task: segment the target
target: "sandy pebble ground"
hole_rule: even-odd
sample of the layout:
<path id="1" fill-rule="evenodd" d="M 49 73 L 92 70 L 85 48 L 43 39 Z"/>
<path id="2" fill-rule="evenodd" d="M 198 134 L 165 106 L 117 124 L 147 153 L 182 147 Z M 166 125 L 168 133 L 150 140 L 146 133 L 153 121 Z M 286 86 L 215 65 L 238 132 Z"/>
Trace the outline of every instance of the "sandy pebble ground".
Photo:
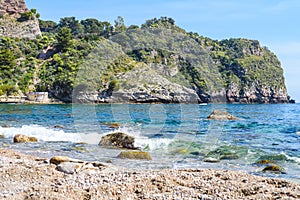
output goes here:
<path id="1" fill-rule="evenodd" d="M 122 200 L 141 199 L 203 199 L 203 200 L 234 199 L 300 199 L 300 185 L 283 180 L 259 177 L 239 172 L 202 169 L 179 169 L 175 170 L 169 169 L 160 170 L 138 171 L 127 170 L 114 167 L 109 167 L 103 170 L 95 171 L 89 171 L 73 174 L 65 174 L 56 170 L 56 165 L 49 164 L 49 160 L 26 155 L 7 149 L 0 149 L 0 199 L 56 199 L 61 200 L 74 199 L 78 200 L 82 199 L 113 200 L 118 199 Z"/>

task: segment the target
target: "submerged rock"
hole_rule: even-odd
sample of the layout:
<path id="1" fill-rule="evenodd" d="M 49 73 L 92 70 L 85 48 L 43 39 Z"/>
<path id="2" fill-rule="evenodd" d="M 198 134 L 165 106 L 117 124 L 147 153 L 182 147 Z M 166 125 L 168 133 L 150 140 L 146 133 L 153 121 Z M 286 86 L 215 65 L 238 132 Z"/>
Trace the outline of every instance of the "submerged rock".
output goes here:
<path id="1" fill-rule="evenodd" d="M 266 172 L 272 172 L 278 174 L 284 174 L 286 173 L 285 169 L 277 165 L 270 165 L 266 167 L 261 171 Z"/>
<path id="2" fill-rule="evenodd" d="M 58 125 L 54 125 L 54 128 L 59 129 L 64 129 L 64 126 L 62 125 L 56 124 Z"/>
<path id="3" fill-rule="evenodd" d="M 260 160 L 255 163 L 255 164 L 259 165 L 263 165 L 274 164 L 274 162 L 269 160 Z"/>
<path id="4" fill-rule="evenodd" d="M 108 126 L 110 128 L 114 129 L 118 128 L 122 126 L 122 124 L 116 123 L 103 123 L 104 126 Z"/>
<path id="5" fill-rule="evenodd" d="M 105 147 L 119 148 L 132 149 L 139 149 L 135 147 L 134 146 L 134 141 L 135 141 L 134 137 L 128 135 L 124 133 L 118 132 L 110 134 L 102 137 L 100 142 L 99 145 Z"/>
<path id="6" fill-rule="evenodd" d="M 226 111 L 223 111 L 215 110 L 210 114 L 212 115 L 208 116 L 208 119 L 213 120 L 237 120 L 238 118 L 233 116 Z"/>
<path id="7" fill-rule="evenodd" d="M 203 162 L 215 163 L 220 162 L 220 159 L 209 157 L 207 158 L 205 158 L 204 157 Z"/>
<path id="8" fill-rule="evenodd" d="M 38 142 L 38 139 L 34 137 L 27 136 L 25 135 L 18 134 L 14 136 L 13 142 L 16 143 L 27 143 L 34 142 Z"/>
<path id="9" fill-rule="evenodd" d="M 145 160 L 152 160 L 152 157 L 151 157 L 149 152 L 135 151 L 123 151 L 125 152 L 121 152 L 118 156 L 118 158 L 126 159 L 130 159 Z"/>

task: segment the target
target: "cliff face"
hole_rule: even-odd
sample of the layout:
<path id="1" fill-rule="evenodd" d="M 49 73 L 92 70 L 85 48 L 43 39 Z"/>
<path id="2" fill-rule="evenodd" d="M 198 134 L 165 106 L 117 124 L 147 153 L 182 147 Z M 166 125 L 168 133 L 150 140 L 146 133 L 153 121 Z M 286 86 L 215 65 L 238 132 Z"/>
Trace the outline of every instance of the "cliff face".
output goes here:
<path id="1" fill-rule="evenodd" d="M 0 0 L 0 15 L 4 16 L 5 14 L 18 17 L 21 14 L 19 13 L 23 13 L 27 11 L 28 11 L 27 7 L 24 0 Z"/>
<path id="2" fill-rule="evenodd" d="M 25 0 L 1 0 L 0 9 L 0 15 L 2 16 L 0 20 L 0 36 L 16 37 L 21 38 L 34 38 L 39 35 L 41 35 L 41 32 L 39 26 L 38 21 L 34 16 L 33 19 L 24 20 L 20 23 L 17 19 L 20 17 L 22 13 L 27 12 L 28 12 L 28 10 L 24 1 Z"/>

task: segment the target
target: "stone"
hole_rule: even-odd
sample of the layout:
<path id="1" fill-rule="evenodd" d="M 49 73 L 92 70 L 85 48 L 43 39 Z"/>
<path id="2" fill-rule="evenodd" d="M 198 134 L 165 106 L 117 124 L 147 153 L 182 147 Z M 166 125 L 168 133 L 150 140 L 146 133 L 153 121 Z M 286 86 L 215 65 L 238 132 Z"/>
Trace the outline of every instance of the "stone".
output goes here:
<path id="1" fill-rule="evenodd" d="M 38 142 L 38 139 L 34 137 L 27 136 L 25 135 L 18 134 L 14 136 L 13 142 L 16 143 L 27 143 L 34 142 Z"/>
<path id="2" fill-rule="evenodd" d="M 4 128 L 8 128 L 10 127 L 6 124 L 2 124 L 1 127 Z"/>
<path id="3" fill-rule="evenodd" d="M 277 165 L 270 165 L 266 167 L 261 171 L 266 172 L 272 172 L 278 174 L 284 174 L 286 173 L 284 168 L 281 167 Z"/>
<path id="4" fill-rule="evenodd" d="M 258 161 L 254 164 L 261 165 L 273 164 L 275 163 L 269 160 L 260 160 Z"/>
<path id="5" fill-rule="evenodd" d="M 55 156 L 51 158 L 50 161 L 51 164 L 59 165 L 60 163 L 67 162 L 79 163 L 83 163 L 85 162 L 77 159 L 73 159 L 66 156 Z"/>
<path id="6" fill-rule="evenodd" d="M 4 135 L 0 134 L 0 139 L 3 139 L 4 137 Z"/>
<path id="7" fill-rule="evenodd" d="M 110 127 L 108 128 L 114 128 L 112 129 L 118 128 L 122 126 L 122 124 L 116 123 L 103 123 L 103 125 Z"/>
<path id="8" fill-rule="evenodd" d="M 63 162 L 59 164 L 56 169 L 61 172 L 68 174 L 74 174 L 74 173 L 79 171 L 82 168 L 83 164 L 81 163 L 65 162 Z"/>
<path id="9" fill-rule="evenodd" d="M 58 125 L 54 125 L 54 128 L 59 129 L 64 129 L 64 126 L 62 125 L 56 124 Z"/>
<path id="10" fill-rule="evenodd" d="M 135 151 L 125 151 L 121 152 L 118 156 L 118 158 L 124 159 L 128 159 L 145 160 L 152 160 L 152 158 L 149 152 Z"/>
<path id="11" fill-rule="evenodd" d="M 220 160 L 216 158 L 208 157 L 209 158 L 205 158 L 204 157 L 203 162 L 215 163 L 220 162 Z"/>
<path id="12" fill-rule="evenodd" d="M 224 111 L 214 110 L 208 117 L 209 120 L 237 120 L 238 118 L 233 116 L 226 111 Z"/>
<path id="13" fill-rule="evenodd" d="M 116 133 L 109 134 L 105 136 L 102 137 L 100 142 L 99 145 L 104 147 L 117 148 L 133 149 L 137 149 L 138 148 L 134 147 L 134 141 L 135 141 L 134 137 L 133 137 L 121 132 L 114 132 Z"/>

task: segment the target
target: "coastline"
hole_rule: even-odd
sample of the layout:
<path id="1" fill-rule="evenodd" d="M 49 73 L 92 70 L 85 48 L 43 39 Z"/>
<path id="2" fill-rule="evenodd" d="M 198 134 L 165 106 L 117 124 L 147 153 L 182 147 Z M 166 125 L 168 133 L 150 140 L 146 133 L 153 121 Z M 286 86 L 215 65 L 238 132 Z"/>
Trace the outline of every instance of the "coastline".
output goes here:
<path id="1" fill-rule="evenodd" d="M 1 198 L 10 199 L 118 199 L 276 199 L 280 198 L 285 199 L 300 199 L 300 184 L 298 184 L 278 179 L 260 177 L 240 172 L 224 170 L 200 169 L 173 169 L 151 170 L 133 170 L 123 169 L 119 167 L 109 166 L 106 169 L 97 171 L 93 170 L 71 174 L 65 174 L 56 170 L 56 166 L 49 163 L 49 159 L 45 159 L 23 154 L 11 149 L 0 149 L 0 176 L 1 178 L 0 191 Z"/>

